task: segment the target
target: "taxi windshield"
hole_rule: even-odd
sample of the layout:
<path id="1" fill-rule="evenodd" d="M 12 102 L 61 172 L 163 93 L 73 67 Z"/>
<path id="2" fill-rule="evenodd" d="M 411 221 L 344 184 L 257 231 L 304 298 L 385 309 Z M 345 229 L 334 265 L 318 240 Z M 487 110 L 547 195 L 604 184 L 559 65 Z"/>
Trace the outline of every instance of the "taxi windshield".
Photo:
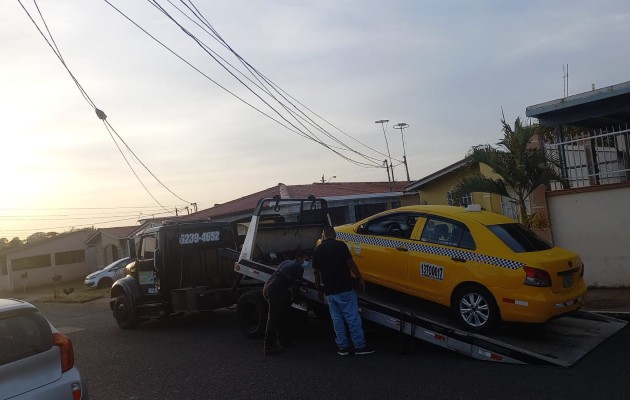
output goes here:
<path id="1" fill-rule="evenodd" d="M 508 224 L 488 225 L 488 229 L 492 232 L 512 250 L 517 253 L 540 251 L 552 248 L 552 246 L 533 232 L 523 225 L 518 223 L 512 223 Z"/>

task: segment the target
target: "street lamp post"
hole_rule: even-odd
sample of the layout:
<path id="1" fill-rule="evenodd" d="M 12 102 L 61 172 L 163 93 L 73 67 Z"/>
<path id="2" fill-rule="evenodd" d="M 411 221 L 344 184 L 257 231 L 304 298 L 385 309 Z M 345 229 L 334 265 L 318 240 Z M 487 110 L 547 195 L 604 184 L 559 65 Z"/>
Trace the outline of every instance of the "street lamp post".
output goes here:
<path id="1" fill-rule="evenodd" d="M 386 146 L 389 160 L 389 164 L 391 171 L 391 182 L 395 181 L 393 168 L 393 164 L 392 164 L 390 151 L 389 149 L 387 137 L 385 131 L 385 124 L 389 122 L 389 120 L 379 120 L 375 121 L 375 123 L 381 124 L 386 143 Z M 388 169 L 388 179 L 390 174 Z M 391 184 L 390 186 L 390 192 L 391 190 Z"/>
<path id="2" fill-rule="evenodd" d="M 410 182 L 410 177 L 408 169 L 408 166 L 406 158 L 406 152 L 404 134 L 404 129 L 409 127 L 408 123 L 399 123 L 395 125 L 394 126 L 395 129 L 400 129 L 403 147 L 403 164 L 404 162 L 407 177 L 407 181 Z"/>

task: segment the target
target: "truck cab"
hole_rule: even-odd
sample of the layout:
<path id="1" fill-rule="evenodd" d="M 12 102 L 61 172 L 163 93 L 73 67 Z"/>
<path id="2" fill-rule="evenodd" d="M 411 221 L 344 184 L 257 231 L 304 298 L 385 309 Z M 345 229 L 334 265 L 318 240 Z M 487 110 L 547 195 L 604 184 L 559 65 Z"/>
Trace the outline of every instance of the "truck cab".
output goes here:
<path id="1" fill-rule="evenodd" d="M 133 328 L 139 321 L 155 318 L 160 318 L 189 311 L 208 311 L 234 304 L 237 291 L 245 288 L 236 288 L 235 283 L 239 275 L 234 272 L 233 266 L 238 257 L 236 236 L 233 225 L 222 222 L 199 221 L 167 223 L 148 229 L 135 238 L 130 248 L 131 261 L 127 268 L 127 275 L 112 284 L 110 306 L 120 328 Z"/>

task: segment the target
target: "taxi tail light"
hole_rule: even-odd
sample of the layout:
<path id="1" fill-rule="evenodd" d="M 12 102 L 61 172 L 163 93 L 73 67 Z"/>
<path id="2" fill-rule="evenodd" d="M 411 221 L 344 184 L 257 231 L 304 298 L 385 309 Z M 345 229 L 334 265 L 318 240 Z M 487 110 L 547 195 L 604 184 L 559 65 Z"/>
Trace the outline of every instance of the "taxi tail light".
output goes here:
<path id="1" fill-rule="evenodd" d="M 548 272 L 544 270 L 528 266 L 524 266 L 523 268 L 526 274 L 524 284 L 529 286 L 542 287 L 551 287 L 551 278 Z"/>
<path id="2" fill-rule="evenodd" d="M 65 372 L 73 368 L 74 364 L 74 355 L 72 343 L 69 337 L 61 333 L 53 333 L 53 343 L 60 348 L 61 358 L 61 362 L 62 372 Z"/>

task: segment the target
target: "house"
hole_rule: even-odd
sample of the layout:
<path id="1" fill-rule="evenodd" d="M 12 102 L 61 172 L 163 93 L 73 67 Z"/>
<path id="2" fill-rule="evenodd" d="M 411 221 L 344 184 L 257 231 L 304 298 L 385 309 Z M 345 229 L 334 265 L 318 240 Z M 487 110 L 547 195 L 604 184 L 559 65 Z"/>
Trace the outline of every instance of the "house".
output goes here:
<path id="1" fill-rule="evenodd" d="M 87 261 L 90 256 L 85 246 L 85 241 L 95 233 L 92 229 L 63 233 L 51 238 L 36 241 L 10 248 L 3 248 L 0 252 L 0 292 L 6 292 L 33 287 L 51 285 L 57 282 L 74 281 L 85 277 L 90 272 Z"/>
<path id="2" fill-rule="evenodd" d="M 585 265 L 585 279 L 590 286 L 611 287 L 630 287 L 630 248 L 627 244 L 630 221 L 628 206 L 630 198 L 630 82 L 626 82 L 527 107 L 526 116 L 538 119 L 539 124 L 553 129 L 553 134 L 546 136 L 544 146 L 549 152 L 556 155 L 560 162 L 560 173 L 566 182 L 552 184 L 545 194 L 554 241 L 558 245 L 579 251 Z"/>
<path id="3" fill-rule="evenodd" d="M 311 195 L 326 199 L 327 201 L 333 225 L 352 223 L 384 210 L 417 203 L 417 197 L 412 193 L 403 192 L 406 182 L 393 182 L 391 191 L 389 182 L 331 182 L 296 185 L 286 185 L 282 183 L 255 193 L 191 214 L 179 219 L 203 219 L 207 218 L 218 221 L 237 222 L 246 222 L 250 220 L 257 202 L 263 198 L 270 198 L 277 196 L 284 198 L 305 198 Z"/>
<path id="4" fill-rule="evenodd" d="M 516 220 L 520 219 L 518 207 L 511 199 L 495 194 L 474 192 L 465 194 L 460 198 L 454 198 L 453 190 L 459 181 L 465 177 L 478 174 L 494 179 L 501 178 L 490 167 L 482 163 L 476 163 L 468 166 L 466 160 L 461 160 L 406 186 L 405 191 L 418 191 L 421 204 L 455 205 L 464 206 L 471 204 L 479 204 L 484 210 L 504 215 Z M 535 213 L 539 215 L 539 226 L 535 229 L 537 233 L 546 239 L 552 241 L 551 231 L 546 222 L 548 218 L 543 186 L 533 192 L 525 201 L 529 214 Z"/>
<path id="5" fill-rule="evenodd" d="M 404 190 L 408 192 L 413 191 L 418 193 L 420 204 L 453 205 L 465 206 L 471 204 L 480 204 L 484 210 L 502 214 L 513 218 L 517 218 L 517 211 L 512 203 L 507 199 L 495 194 L 481 193 L 466 193 L 460 198 L 453 198 L 453 190 L 459 181 L 465 177 L 470 175 L 479 174 L 495 179 L 499 176 L 487 165 L 478 163 L 468 166 L 465 160 L 460 160 L 406 186 Z"/>
<path id="6" fill-rule="evenodd" d="M 92 256 L 88 260 L 88 269 L 92 272 L 102 268 L 115 261 L 121 258 L 129 256 L 129 251 L 127 245 L 128 239 L 140 226 L 132 226 L 105 228 L 98 229 L 85 243 L 88 253 Z"/>

